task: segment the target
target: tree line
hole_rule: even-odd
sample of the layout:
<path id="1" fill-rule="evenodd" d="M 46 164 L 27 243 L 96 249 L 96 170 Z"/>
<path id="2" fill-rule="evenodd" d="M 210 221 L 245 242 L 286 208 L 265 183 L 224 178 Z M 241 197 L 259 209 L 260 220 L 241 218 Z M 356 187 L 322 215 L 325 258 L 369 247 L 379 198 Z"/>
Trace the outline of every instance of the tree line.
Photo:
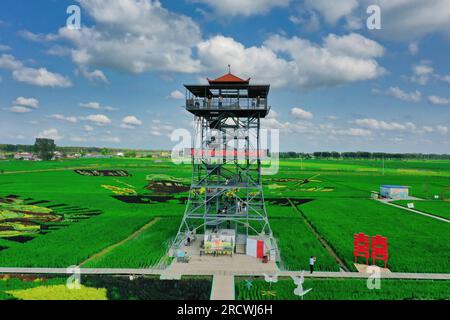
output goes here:
<path id="1" fill-rule="evenodd" d="M 424 160 L 450 160 L 450 154 L 434 154 L 412 153 L 395 153 L 373 152 L 358 151 L 354 152 L 344 152 L 328 151 L 308 153 L 300 153 L 291 151 L 289 152 L 280 152 L 280 158 L 287 158 L 294 159 L 298 158 L 305 159 L 371 159 L 401 159 Z"/>

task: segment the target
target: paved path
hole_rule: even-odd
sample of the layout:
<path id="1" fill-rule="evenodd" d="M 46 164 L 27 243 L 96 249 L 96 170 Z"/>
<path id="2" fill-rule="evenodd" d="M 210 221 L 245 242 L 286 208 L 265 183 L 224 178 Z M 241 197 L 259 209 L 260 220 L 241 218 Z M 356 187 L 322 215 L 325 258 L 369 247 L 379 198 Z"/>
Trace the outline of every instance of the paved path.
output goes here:
<path id="1" fill-rule="evenodd" d="M 443 222 L 450 223 L 450 220 L 437 216 L 426 213 L 413 209 L 408 208 L 403 206 L 392 203 L 390 201 L 382 200 L 377 200 L 380 202 L 389 205 L 418 214 L 432 218 Z"/>
<path id="2" fill-rule="evenodd" d="M 211 300 L 234 300 L 235 294 L 234 281 L 234 277 L 231 275 L 215 275 L 213 278 L 213 282 L 211 294 Z"/>
<path id="3" fill-rule="evenodd" d="M 187 276 L 202 275 L 229 276 L 261 276 L 265 273 L 289 277 L 292 275 L 300 275 L 302 271 L 279 271 L 271 273 L 266 271 L 258 270 L 235 271 L 231 272 L 223 270 L 219 272 L 218 270 L 205 270 L 191 271 L 187 270 L 182 274 Z M 162 274 L 164 270 L 158 269 L 118 269 L 116 268 L 94 269 L 83 268 L 79 270 L 81 274 L 90 275 L 158 275 Z M 428 273 L 383 273 L 381 277 L 392 279 L 406 279 L 429 280 L 450 280 L 450 274 Z M 0 268 L 0 274 L 69 274 L 66 268 Z M 369 274 L 354 272 L 315 272 L 312 274 L 305 272 L 305 277 L 318 278 L 367 278 Z"/>

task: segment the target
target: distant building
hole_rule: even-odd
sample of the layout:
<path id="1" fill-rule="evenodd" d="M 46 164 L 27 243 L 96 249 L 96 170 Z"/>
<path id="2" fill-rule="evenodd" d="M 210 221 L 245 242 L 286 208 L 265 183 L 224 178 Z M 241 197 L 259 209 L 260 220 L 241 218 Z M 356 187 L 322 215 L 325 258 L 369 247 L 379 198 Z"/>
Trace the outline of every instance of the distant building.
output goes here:
<path id="1" fill-rule="evenodd" d="M 119 157 L 123 157 L 126 155 L 122 152 L 118 152 L 117 154 L 116 152 L 116 156 Z"/>
<path id="2" fill-rule="evenodd" d="M 34 158 L 33 154 L 24 152 L 14 153 L 14 159 L 17 160 L 21 160 L 30 161 L 34 160 Z"/>
<path id="3" fill-rule="evenodd" d="M 382 185 L 380 189 L 380 194 L 382 198 L 391 199 L 408 199 L 409 195 L 409 187 L 407 186 L 391 185 Z"/>
<path id="4" fill-rule="evenodd" d="M 52 159 L 53 160 L 58 160 L 63 158 L 64 156 L 65 155 L 61 152 L 57 151 L 55 151 L 53 156 Z"/>
<path id="5" fill-rule="evenodd" d="M 2 154 L 0 154 L 0 160 L 6 160 L 7 159 L 6 155 Z"/>

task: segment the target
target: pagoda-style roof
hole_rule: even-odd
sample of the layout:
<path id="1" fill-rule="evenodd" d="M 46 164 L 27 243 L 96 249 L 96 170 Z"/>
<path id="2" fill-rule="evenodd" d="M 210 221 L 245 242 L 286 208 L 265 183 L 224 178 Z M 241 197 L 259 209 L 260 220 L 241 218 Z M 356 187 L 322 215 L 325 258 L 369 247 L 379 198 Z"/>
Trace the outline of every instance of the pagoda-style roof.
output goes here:
<path id="1" fill-rule="evenodd" d="M 234 75 L 230 72 L 229 73 L 222 76 L 216 79 L 212 80 L 208 78 L 207 79 L 210 84 L 249 84 L 250 80 L 250 78 L 246 80 L 243 79 Z"/>

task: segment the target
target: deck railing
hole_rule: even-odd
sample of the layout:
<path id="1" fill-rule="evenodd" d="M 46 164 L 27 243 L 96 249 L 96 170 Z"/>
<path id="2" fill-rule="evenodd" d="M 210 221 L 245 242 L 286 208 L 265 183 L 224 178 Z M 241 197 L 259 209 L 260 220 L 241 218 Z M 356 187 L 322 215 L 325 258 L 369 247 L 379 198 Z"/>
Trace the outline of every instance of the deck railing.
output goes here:
<path id="1" fill-rule="evenodd" d="M 226 99 L 226 98 L 221 101 L 218 99 L 186 99 L 186 105 L 187 109 L 267 109 L 267 99 Z"/>

